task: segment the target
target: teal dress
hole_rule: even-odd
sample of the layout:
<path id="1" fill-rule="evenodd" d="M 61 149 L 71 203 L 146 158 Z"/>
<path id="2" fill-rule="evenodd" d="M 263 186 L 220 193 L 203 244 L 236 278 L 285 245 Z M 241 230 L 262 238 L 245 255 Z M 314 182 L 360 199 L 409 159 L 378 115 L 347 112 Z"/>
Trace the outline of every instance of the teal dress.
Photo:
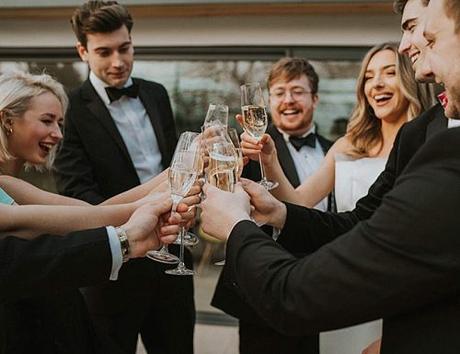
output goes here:
<path id="1" fill-rule="evenodd" d="M 12 205 L 14 202 L 14 201 L 1 187 L 0 189 L 0 204 Z"/>

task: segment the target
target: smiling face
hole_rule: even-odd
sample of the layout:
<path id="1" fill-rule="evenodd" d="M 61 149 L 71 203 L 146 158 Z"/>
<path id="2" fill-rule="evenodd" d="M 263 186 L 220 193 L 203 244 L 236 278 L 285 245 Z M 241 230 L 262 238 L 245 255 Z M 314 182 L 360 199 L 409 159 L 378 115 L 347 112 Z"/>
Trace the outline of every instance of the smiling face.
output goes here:
<path id="1" fill-rule="evenodd" d="M 306 75 L 304 75 L 290 81 L 285 81 L 281 79 L 273 82 L 270 87 L 270 108 L 273 124 L 278 128 L 290 135 L 298 136 L 304 134 L 312 127 L 313 113 L 317 106 L 318 100 L 318 95 L 312 92 L 310 82 Z"/>
<path id="2" fill-rule="evenodd" d="M 10 125 L 12 132 L 8 137 L 8 149 L 10 154 L 20 163 L 28 162 L 32 164 L 42 165 L 45 164 L 50 153 L 56 146 L 62 138 L 61 126 L 63 121 L 63 112 L 61 103 L 55 95 L 49 92 L 47 92 L 31 99 L 29 109 L 20 117 L 11 119 Z"/>
<path id="3" fill-rule="evenodd" d="M 427 9 L 423 4 L 421 0 L 409 0 L 404 8 L 401 21 L 402 36 L 399 48 L 399 53 L 407 55 L 410 59 L 415 73 L 416 80 L 422 82 L 428 82 L 433 80 L 432 76 L 428 76 L 423 73 L 422 69 L 425 57 L 426 40 L 423 35 L 424 24 L 426 16 Z"/>
<path id="4" fill-rule="evenodd" d="M 76 44 L 78 52 L 83 61 L 87 62 L 92 72 L 100 79 L 110 86 L 119 88 L 123 87 L 130 75 L 132 70 L 134 57 L 134 50 L 132 44 L 128 28 L 124 25 L 113 32 L 87 34 L 87 44 L 85 48 L 81 43 Z"/>
<path id="5" fill-rule="evenodd" d="M 454 17 L 447 17 L 444 1 L 440 0 L 432 1 L 431 0 L 429 5 L 425 25 L 424 35 L 427 41 L 427 58 L 424 69 L 425 73 L 434 75 L 436 82 L 444 85 L 447 98 L 447 105 L 444 107 L 446 116 L 453 118 L 460 119 L 460 64 L 458 59 L 460 56 L 460 34 L 456 32 Z"/>
<path id="6" fill-rule="evenodd" d="M 400 86 L 401 84 L 396 72 L 396 54 L 391 50 L 382 50 L 373 55 L 368 64 L 366 70 L 364 77 L 364 93 L 367 101 L 372 108 L 375 114 L 378 118 L 387 122 L 394 122 L 402 119 L 406 119 L 406 114 L 409 103 L 402 93 Z"/>

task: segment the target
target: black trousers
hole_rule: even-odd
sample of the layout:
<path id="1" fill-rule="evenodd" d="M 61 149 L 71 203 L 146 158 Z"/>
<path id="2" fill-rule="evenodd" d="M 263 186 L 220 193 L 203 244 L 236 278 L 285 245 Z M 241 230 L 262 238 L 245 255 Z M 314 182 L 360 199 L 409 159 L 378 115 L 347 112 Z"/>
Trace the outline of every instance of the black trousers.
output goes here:
<path id="1" fill-rule="evenodd" d="M 193 344 L 195 316 L 193 277 L 189 276 L 175 276 L 164 274 L 164 270 L 175 267 L 177 265 L 164 265 L 148 259 L 132 260 L 130 274 L 124 274 L 118 281 L 98 289 L 85 289 L 84 294 L 97 333 L 102 337 L 109 337 L 127 354 L 135 354 L 139 333 L 148 354 L 193 354 Z M 155 269 L 155 274 L 146 274 L 145 261 Z M 190 252 L 186 252 L 186 263 L 188 267 L 193 267 Z"/>

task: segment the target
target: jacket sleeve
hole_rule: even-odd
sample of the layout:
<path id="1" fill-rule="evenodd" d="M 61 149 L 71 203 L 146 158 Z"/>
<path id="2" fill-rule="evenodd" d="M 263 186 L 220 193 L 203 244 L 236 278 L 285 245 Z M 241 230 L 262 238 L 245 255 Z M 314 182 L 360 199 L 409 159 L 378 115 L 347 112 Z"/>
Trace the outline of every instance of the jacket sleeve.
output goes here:
<path id="1" fill-rule="evenodd" d="M 105 228 L 76 232 L 63 237 L 59 236 L 44 235 L 32 240 L 27 240 L 14 237 L 7 237 L 0 239 L 0 303 L 18 298 L 52 293 L 61 290 L 92 285 L 109 279 L 112 263 L 112 258 L 107 235 Z"/>
<path id="2" fill-rule="evenodd" d="M 458 235 L 458 201 L 460 197 L 460 164 L 458 142 L 460 127 L 432 138 L 416 155 L 396 183 L 394 189 L 385 196 L 381 206 L 370 219 L 360 223 L 343 236 L 324 246 L 312 255 L 297 259 L 263 234 L 254 224 L 244 221 L 236 225 L 230 236 L 227 247 L 227 260 L 233 282 L 243 292 L 250 303 L 271 326 L 284 334 L 299 335 L 333 329 L 384 317 L 390 317 L 428 305 L 458 294 L 460 287 L 458 276 L 460 269 L 460 239 Z M 299 236 L 304 232 L 298 229 Z"/>
<path id="3" fill-rule="evenodd" d="M 94 205 L 102 202 L 106 199 L 101 192 L 99 186 L 96 181 L 92 168 L 92 164 L 76 128 L 73 115 L 75 114 L 71 103 L 66 114 L 64 133 L 65 137 L 57 153 L 54 165 L 57 189 L 59 193 L 67 196 L 80 199 Z"/>

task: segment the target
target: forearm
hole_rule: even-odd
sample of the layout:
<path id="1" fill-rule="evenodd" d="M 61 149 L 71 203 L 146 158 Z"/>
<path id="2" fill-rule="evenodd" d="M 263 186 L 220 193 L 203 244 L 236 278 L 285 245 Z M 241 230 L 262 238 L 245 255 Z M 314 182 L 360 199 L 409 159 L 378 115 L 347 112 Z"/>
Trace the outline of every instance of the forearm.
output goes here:
<path id="1" fill-rule="evenodd" d="M 37 205 L 89 205 L 89 204 L 81 200 L 63 196 L 57 194 L 44 191 L 20 179 L 9 176 L 0 176 L 0 187 L 4 189 L 15 201 L 17 204 L 22 205 L 32 204 Z"/>
<path id="2" fill-rule="evenodd" d="M 59 235 L 63 235 L 74 231 L 111 225 L 117 226 L 127 221 L 136 208 L 135 204 L 123 204 L 125 205 L 103 206 L 39 206 L 35 205 L 25 206 L 7 206 L 1 208 L 2 216 L 0 219 L 0 231 L 5 231 L 24 238 L 33 238 L 41 234 L 47 233 Z"/>
<path id="3" fill-rule="evenodd" d="M 270 180 L 275 181 L 279 183 L 278 187 L 270 191 L 278 200 L 287 201 L 296 204 L 300 203 L 301 201 L 298 194 L 295 189 L 291 184 L 284 173 L 280 164 L 277 156 L 273 156 L 270 163 L 264 163 L 264 167 L 267 179 Z"/>
<path id="4" fill-rule="evenodd" d="M 157 192 L 166 191 L 168 188 L 168 175 L 169 169 L 164 170 L 164 171 L 147 182 L 129 190 L 123 193 L 117 195 L 107 200 L 99 205 L 107 205 L 122 204 L 134 202 L 144 197 L 152 192 Z"/>

